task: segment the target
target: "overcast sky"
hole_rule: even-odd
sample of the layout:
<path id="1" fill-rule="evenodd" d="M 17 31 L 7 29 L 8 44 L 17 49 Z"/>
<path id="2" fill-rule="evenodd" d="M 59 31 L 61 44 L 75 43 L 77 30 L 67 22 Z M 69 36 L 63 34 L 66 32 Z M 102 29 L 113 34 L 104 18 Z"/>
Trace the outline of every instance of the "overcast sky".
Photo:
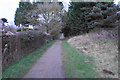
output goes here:
<path id="1" fill-rule="evenodd" d="M 18 9 L 19 4 L 19 0 L 0 0 L 0 18 L 4 18 L 8 19 L 8 22 L 12 24 L 14 23 L 14 17 L 16 9 L 17 7 Z M 70 0 L 60 0 L 58 1 L 63 1 L 64 6 L 67 11 L 68 9 L 68 4 Z M 115 1 L 116 5 L 118 2 L 119 1 L 120 1 L 120 0 L 116 0 Z"/>
<path id="2" fill-rule="evenodd" d="M 120 0 L 114 0 L 115 4 L 119 4 L 118 3 Z"/>
<path id="3" fill-rule="evenodd" d="M 0 0 L 0 18 L 5 18 L 9 20 L 7 21 L 11 22 L 9 23 L 14 22 L 14 16 L 17 6 L 18 8 L 19 1 L 17 0 Z"/>

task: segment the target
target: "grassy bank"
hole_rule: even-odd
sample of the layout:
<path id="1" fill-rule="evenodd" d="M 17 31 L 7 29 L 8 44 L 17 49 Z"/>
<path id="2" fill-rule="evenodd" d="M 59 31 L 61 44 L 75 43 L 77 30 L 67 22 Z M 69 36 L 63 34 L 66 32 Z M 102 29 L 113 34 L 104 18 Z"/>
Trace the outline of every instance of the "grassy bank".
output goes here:
<path id="1" fill-rule="evenodd" d="M 85 55 L 77 52 L 76 50 L 75 52 L 75 49 L 70 47 L 70 45 L 66 42 L 68 41 L 63 41 L 62 45 L 63 47 L 63 54 L 62 52 L 63 58 L 63 65 L 64 71 L 66 75 L 67 78 L 95 78 L 96 74 L 94 70 L 93 69 L 94 65 L 93 64 L 94 62 L 91 57 Z"/>
<path id="2" fill-rule="evenodd" d="M 42 47 L 39 49 L 35 51 L 29 55 L 23 58 L 19 61 L 17 61 L 12 64 L 15 64 L 8 67 L 8 68 L 3 71 L 2 78 L 22 78 L 28 71 L 37 60 L 38 59 L 42 56 L 42 54 L 55 42 L 53 41 L 50 42 L 46 44 Z"/>
<path id="3" fill-rule="evenodd" d="M 69 46 L 71 46 L 75 48 L 76 51 L 77 49 L 78 53 L 86 54 L 85 55 L 92 57 L 95 63 L 93 64 L 95 64 L 95 68 L 94 69 L 97 74 L 98 74 L 100 75 L 96 77 L 99 78 L 118 78 L 118 61 L 119 63 L 118 58 L 118 38 L 110 37 L 111 33 L 108 33 L 110 32 L 103 30 L 99 30 L 101 31 L 91 32 L 88 34 L 80 35 L 73 37 L 66 41 L 71 45 Z M 111 74 L 112 72 L 114 74 Z M 110 71 L 111 73 L 109 73 Z M 106 70 L 108 71 L 105 71 Z"/>

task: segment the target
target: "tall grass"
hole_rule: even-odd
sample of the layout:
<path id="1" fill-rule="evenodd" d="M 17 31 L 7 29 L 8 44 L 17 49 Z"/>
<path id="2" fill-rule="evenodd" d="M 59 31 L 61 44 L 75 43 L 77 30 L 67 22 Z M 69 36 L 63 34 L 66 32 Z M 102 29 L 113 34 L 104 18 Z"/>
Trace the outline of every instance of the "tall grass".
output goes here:
<path id="1" fill-rule="evenodd" d="M 81 53 L 78 53 L 77 50 L 76 52 L 74 48 L 71 48 L 69 44 L 65 41 L 64 40 L 62 44 L 63 48 L 63 54 L 62 52 L 63 58 L 63 67 L 67 78 L 95 78 L 96 74 L 94 70 L 93 69 L 94 65 L 93 64 L 94 62 L 91 57 L 85 55 Z M 88 62 L 85 61 L 88 60 Z"/>
<path id="2" fill-rule="evenodd" d="M 39 59 L 46 50 L 47 49 L 55 42 L 53 41 L 50 42 L 46 44 L 42 47 L 39 49 L 35 51 L 29 55 L 23 58 L 19 61 L 17 61 L 13 63 L 15 65 L 10 65 L 8 68 L 3 71 L 2 78 L 22 78 L 28 71 L 37 60 L 38 59 Z"/>

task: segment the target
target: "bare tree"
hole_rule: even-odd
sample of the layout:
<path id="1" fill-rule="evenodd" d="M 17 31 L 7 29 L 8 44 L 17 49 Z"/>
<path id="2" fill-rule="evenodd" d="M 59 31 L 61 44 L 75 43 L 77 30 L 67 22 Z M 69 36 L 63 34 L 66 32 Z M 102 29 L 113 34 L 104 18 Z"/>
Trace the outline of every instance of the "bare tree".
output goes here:
<path id="1" fill-rule="evenodd" d="M 55 32 L 60 33 L 61 30 L 63 26 L 62 25 L 62 16 L 64 11 L 62 10 L 62 6 L 60 5 L 56 2 L 45 2 L 42 4 L 37 4 L 35 8 L 35 9 L 30 12 L 31 13 L 35 16 L 38 16 L 34 19 L 33 17 L 33 20 L 31 19 L 32 22 L 33 21 L 36 20 L 39 25 L 42 25 L 42 29 L 43 31 L 49 33 L 50 34 L 57 33 Z"/>

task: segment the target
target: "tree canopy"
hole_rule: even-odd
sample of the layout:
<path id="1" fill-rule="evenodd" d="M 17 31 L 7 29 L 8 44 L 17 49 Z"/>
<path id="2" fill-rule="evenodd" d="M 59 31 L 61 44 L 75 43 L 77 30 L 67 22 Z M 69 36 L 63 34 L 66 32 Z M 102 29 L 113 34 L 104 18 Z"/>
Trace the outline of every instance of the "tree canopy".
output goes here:
<path id="1" fill-rule="evenodd" d="M 29 16 L 28 20 L 32 22 L 31 23 L 36 20 L 38 24 L 36 25 L 40 25 L 38 26 L 42 27 L 42 31 L 45 32 L 49 33 L 49 34 L 53 35 L 57 34 L 61 32 L 62 25 L 62 21 L 63 9 L 61 4 L 60 6 L 60 4 L 56 2 L 51 2 L 53 3 L 49 2 L 45 2 L 41 4 L 39 3 L 35 3 L 36 6 L 35 7 L 33 11 L 32 9 L 29 13 L 29 14 L 33 14 L 38 17 L 34 18 L 32 18 L 32 19 L 30 18 L 34 16 Z"/>
<path id="2" fill-rule="evenodd" d="M 26 2 L 21 2 L 19 3 L 19 7 L 16 11 L 15 18 L 15 24 L 18 25 L 22 24 L 23 26 L 27 24 L 35 26 L 37 26 L 42 27 L 39 29 L 43 32 L 46 32 L 52 35 L 55 35 L 60 33 L 63 26 L 63 20 L 61 19 L 65 19 L 62 17 L 67 13 L 63 10 L 63 6 L 62 2 L 32 2 L 34 3 Z"/>
<path id="3" fill-rule="evenodd" d="M 92 29 L 96 27 L 105 27 L 103 28 L 110 27 L 114 27 L 114 25 L 117 19 L 118 19 L 116 13 L 118 11 L 116 7 L 114 6 L 112 2 L 71 2 L 71 5 L 69 6 L 68 17 L 68 24 L 69 28 L 70 32 L 69 30 L 69 35 L 76 35 L 88 32 Z"/>
<path id="4" fill-rule="evenodd" d="M 23 25 L 28 24 L 30 23 L 27 18 L 27 14 L 32 8 L 32 3 L 30 2 L 19 2 L 19 8 L 17 8 L 15 16 L 15 22 L 14 20 L 15 24 L 16 26 L 17 24 L 17 26 L 21 24 Z"/>

